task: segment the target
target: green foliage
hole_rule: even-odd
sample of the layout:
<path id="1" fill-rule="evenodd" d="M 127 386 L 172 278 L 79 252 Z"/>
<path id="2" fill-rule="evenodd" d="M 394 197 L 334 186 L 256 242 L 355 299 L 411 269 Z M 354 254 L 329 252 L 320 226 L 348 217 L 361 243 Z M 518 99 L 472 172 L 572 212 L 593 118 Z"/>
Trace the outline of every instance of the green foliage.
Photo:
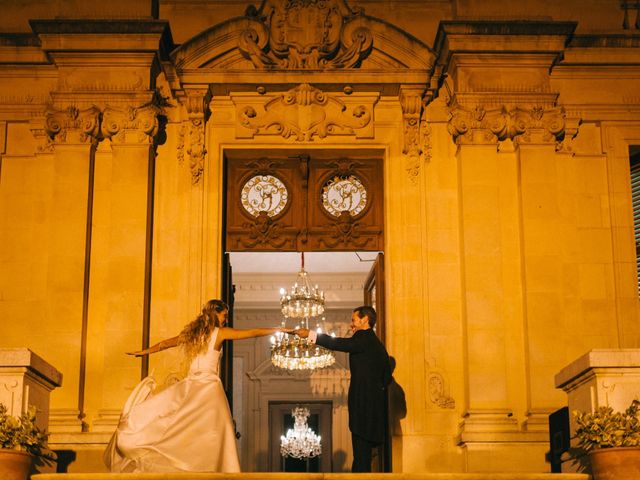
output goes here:
<path id="1" fill-rule="evenodd" d="M 5 449 L 12 449 L 25 451 L 37 457 L 48 459 L 53 459 L 50 454 L 45 452 L 48 434 L 40 430 L 35 424 L 35 407 L 31 406 L 28 411 L 24 413 L 18 418 L 8 414 L 6 406 L 0 403 L 0 448 Z"/>
<path id="2" fill-rule="evenodd" d="M 586 451 L 602 448 L 608 448 L 632 446 L 640 446 L 640 420 L 638 416 L 640 408 L 640 400 L 635 399 L 624 412 L 614 412 L 611 407 L 599 407 L 594 413 L 577 412 L 573 413 L 577 427 L 576 434 L 578 441 L 578 446 Z"/>

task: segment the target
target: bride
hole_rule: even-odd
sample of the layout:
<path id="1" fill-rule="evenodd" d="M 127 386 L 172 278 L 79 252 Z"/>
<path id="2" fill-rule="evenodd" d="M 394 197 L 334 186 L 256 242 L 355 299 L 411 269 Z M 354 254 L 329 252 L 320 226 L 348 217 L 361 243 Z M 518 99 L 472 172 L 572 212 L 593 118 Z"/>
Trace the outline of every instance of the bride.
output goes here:
<path id="1" fill-rule="evenodd" d="M 291 334 L 291 329 L 268 328 L 246 329 L 227 328 L 228 306 L 220 300 L 209 300 L 195 320 L 185 326 L 178 336 L 162 341 L 144 350 L 128 353 L 138 357 L 181 345 L 190 361 L 190 368 L 186 378 L 155 394 L 156 384 L 152 377 L 145 378 L 134 390 L 125 404 L 118 426 L 104 454 L 105 465 L 113 472 L 240 472 L 234 427 L 228 404 L 219 375 L 222 341 L 265 336 L 281 330 Z"/>

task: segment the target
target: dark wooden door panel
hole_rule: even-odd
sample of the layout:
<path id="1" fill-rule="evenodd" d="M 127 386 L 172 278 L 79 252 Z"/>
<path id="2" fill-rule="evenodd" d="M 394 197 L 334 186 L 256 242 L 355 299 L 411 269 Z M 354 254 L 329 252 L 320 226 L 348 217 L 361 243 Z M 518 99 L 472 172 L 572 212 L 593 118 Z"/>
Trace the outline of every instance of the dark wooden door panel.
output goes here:
<path id="1" fill-rule="evenodd" d="M 227 191 L 226 245 L 227 251 L 325 251 L 330 250 L 353 251 L 378 251 L 383 249 L 383 180 L 381 155 L 370 155 L 362 158 L 340 155 L 333 156 L 325 152 L 316 153 L 300 152 L 293 154 L 281 151 L 265 156 L 269 151 L 244 151 L 226 154 Z"/>

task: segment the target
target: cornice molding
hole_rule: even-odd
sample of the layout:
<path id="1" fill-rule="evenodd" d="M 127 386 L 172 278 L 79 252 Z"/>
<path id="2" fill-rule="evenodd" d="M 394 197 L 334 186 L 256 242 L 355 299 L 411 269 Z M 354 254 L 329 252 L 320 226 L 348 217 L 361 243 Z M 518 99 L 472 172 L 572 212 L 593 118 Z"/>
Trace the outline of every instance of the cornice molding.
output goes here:
<path id="1" fill-rule="evenodd" d="M 609 33 L 587 34 L 577 34 L 572 36 L 568 44 L 568 48 L 616 48 L 625 49 L 629 48 L 636 49 L 640 46 L 640 31 L 628 31 L 624 33 Z"/>
<path id="2" fill-rule="evenodd" d="M 102 34 L 157 34 L 170 35 L 169 22 L 165 20 L 141 19 L 34 19 L 28 21 L 35 34 L 93 34 L 97 33 Z"/>

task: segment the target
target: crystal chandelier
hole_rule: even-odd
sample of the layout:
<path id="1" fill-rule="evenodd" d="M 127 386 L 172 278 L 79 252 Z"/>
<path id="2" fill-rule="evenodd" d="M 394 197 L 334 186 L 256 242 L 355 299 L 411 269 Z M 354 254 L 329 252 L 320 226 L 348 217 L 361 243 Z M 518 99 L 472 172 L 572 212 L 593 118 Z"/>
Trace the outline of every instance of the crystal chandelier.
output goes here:
<path id="1" fill-rule="evenodd" d="M 299 459 L 316 457 L 321 454 L 321 437 L 314 432 L 307 424 L 307 419 L 310 415 L 310 409 L 298 406 L 291 411 L 294 418 L 294 428 L 288 430 L 286 436 L 281 435 L 281 454 L 284 458 L 288 456 Z"/>
<path id="2" fill-rule="evenodd" d="M 301 252 L 301 269 L 297 275 L 296 281 L 288 293 L 284 288 L 280 289 L 281 299 L 280 299 L 282 314 L 287 318 L 301 318 L 306 319 L 320 315 L 324 312 L 324 307 L 325 303 L 324 296 L 324 292 L 319 290 L 318 285 L 316 285 L 312 288 L 308 278 L 308 274 L 304 269 L 304 252 Z"/>
<path id="3" fill-rule="evenodd" d="M 328 350 L 297 336 L 291 337 L 278 331 L 271 339 L 271 359 L 274 366 L 289 370 L 311 370 L 331 366 L 335 361 L 333 354 Z M 309 318 L 321 315 L 324 311 L 324 293 L 315 285 L 312 289 L 307 273 L 304 269 L 304 252 L 301 252 L 301 269 L 297 276 L 296 281 L 290 291 L 280 290 L 281 297 L 280 301 L 283 317 L 282 327 L 286 327 L 287 318 L 299 319 L 299 323 L 294 328 L 309 328 Z M 321 333 L 320 327 L 316 324 L 316 330 Z"/>

